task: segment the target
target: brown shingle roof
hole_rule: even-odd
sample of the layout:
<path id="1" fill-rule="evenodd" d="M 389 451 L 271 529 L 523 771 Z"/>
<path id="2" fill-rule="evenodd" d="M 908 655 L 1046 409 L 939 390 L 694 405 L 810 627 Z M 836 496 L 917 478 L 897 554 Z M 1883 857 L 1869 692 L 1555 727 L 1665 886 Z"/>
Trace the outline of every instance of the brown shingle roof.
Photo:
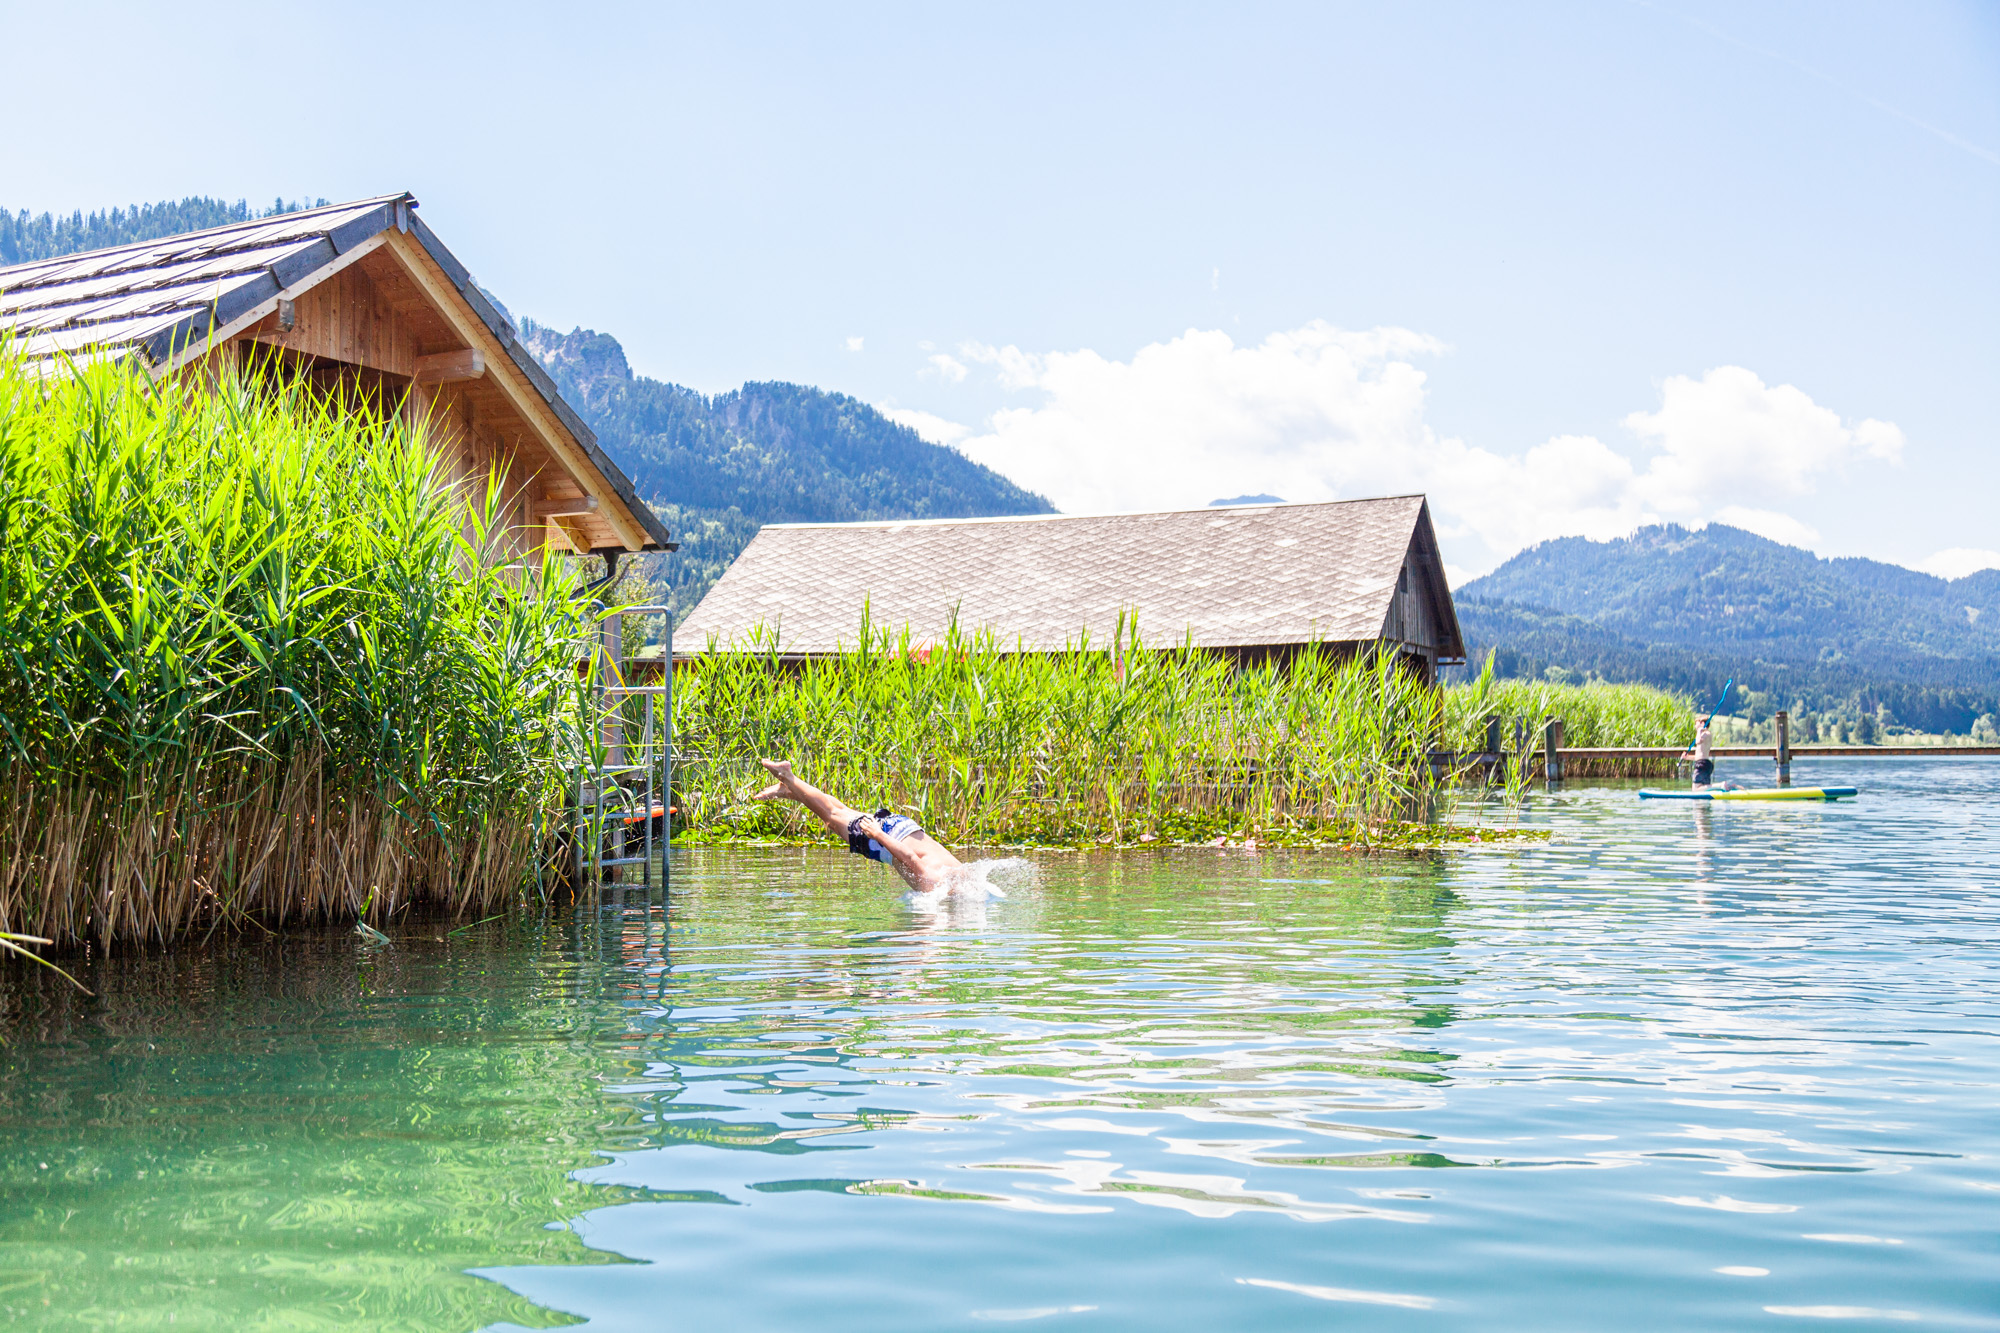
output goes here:
<path id="1" fill-rule="evenodd" d="M 400 219 L 407 227 L 411 197 L 399 194 L 237 223 L 204 231 L 0 268 L 0 330 L 12 330 L 20 354 L 36 358 L 96 348 L 143 349 L 154 361 L 228 320 L 234 312 L 274 295 Z"/>
<path id="2" fill-rule="evenodd" d="M 709 641 L 741 641 L 756 624 L 777 627 L 786 654 L 822 654 L 856 642 L 864 600 L 876 626 L 910 627 L 917 640 L 941 638 L 956 609 L 961 629 L 991 628 L 1006 644 L 1058 650 L 1086 631 L 1100 644 L 1112 635 L 1120 609 L 1136 609 L 1144 638 L 1158 646 L 1192 631 L 1196 645 L 1215 648 L 1380 638 L 1406 555 L 1437 561 L 1423 496 L 1099 516 L 1056 516 L 765 526 L 674 634 L 681 653 L 700 652 Z M 1463 652 L 1455 642 L 1444 646 L 1451 657 Z"/>

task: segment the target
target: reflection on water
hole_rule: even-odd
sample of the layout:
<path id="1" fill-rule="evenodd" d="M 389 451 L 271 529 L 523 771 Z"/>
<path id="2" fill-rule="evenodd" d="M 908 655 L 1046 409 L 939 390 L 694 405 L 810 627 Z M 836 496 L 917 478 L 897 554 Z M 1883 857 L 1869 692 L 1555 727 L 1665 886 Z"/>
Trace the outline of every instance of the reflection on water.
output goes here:
<path id="1" fill-rule="evenodd" d="M 344 936 L 237 943 L 90 969 L 99 1002 L 14 974 L 0 1101 L 0 1305 L 19 1326 L 489 1326 L 938 1328 L 996 1321 L 1087 1319 L 1102 1327 L 1604 1327 L 1736 1327 L 1807 1316 L 2000 1324 L 1995 1027 L 2000 839 L 1979 815 L 2000 793 L 2000 764 L 1879 763 L 1812 775 L 1868 789 L 1845 806 L 1640 806 L 1628 789 L 1588 788 L 1535 799 L 1523 817 L 1558 830 L 1555 841 L 1409 859 L 1205 851 L 1040 859 L 1000 897 L 906 895 L 894 877 L 854 857 L 786 850 L 678 854 L 671 913 L 634 898 L 559 919 L 463 931 L 409 924 L 386 950 Z"/>

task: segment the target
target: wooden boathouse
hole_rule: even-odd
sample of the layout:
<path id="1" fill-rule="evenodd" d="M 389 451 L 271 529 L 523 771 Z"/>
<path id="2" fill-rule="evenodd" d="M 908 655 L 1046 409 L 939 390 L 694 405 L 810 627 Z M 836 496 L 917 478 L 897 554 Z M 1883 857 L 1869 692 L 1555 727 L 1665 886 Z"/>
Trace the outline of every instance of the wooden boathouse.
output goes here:
<path id="1" fill-rule="evenodd" d="M 671 549 L 668 532 L 516 336 L 514 326 L 420 217 L 413 195 L 404 193 L 259 219 L 164 239 L 0 268 L 0 337 L 11 337 L 16 354 L 56 365 L 62 357 L 137 356 L 159 375 L 207 377 L 255 358 L 380 410 L 426 418 L 463 479 L 483 481 L 491 468 L 502 468 L 524 548 L 600 554 L 613 564 L 622 553 Z"/>
<path id="2" fill-rule="evenodd" d="M 1321 503 L 1271 504 L 1094 516 L 1065 515 L 765 526 L 675 632 L 680 655 L 746 641 L 759 626 L 777 633 L 780 656 L 803 660 L 855 647 L 865 611 L 873 626 L 909 629 L 915 642 L 941 640 L 954 620 L 962 630 L 990 630 L 1004 649 L 1061 653 L 1084 641 L 1109 647 L 1122 616 L 1135 616 L 1145 641 L 1158 648 L 1183 642 L 1246 662 L 1289 657 L 1316 643 L 1350 653 L 1389 646 L 1431 681 L 1440 665 L 1464 661 L 1464 646 L 1425 498 L 1414 495 Z"/>

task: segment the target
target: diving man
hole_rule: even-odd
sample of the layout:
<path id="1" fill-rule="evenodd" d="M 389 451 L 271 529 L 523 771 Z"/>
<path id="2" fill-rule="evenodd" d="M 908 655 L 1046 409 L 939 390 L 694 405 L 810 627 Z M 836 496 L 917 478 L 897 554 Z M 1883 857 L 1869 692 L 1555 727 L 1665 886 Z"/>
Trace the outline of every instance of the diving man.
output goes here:
<path id="1" fill-rule="evenodd" d="M 845 837 L 850 852 L 896 866 L 906 881 L 920 893 L 948 887 L 965 866 L 955 855 L 934 840 L 913 820 L 882 809 L 872 816 L 847 805 L 796 776 L 788 761 L 765 758 L 759 761 L 776 781 L 754 795 L 753 800 L 795 800 L 816 815 L 837 835 Z"/>

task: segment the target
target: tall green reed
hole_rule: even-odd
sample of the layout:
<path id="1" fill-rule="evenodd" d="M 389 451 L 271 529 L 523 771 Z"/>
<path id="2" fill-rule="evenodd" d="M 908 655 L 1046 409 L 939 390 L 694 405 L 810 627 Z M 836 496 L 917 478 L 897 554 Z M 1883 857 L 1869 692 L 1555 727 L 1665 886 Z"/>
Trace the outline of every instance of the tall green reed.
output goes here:
<path id="1" fill-rule="evenodd" d="M 1684 744 L 1691 736 L 1693 701 L 1686 696 L 1640 684 L 1614 684 L 1596 681 L 1578 684 L 1495 678 L 1493 655 L 1489 655 L 1478 678 L 1445 691 L 1445 747 L 1460 751 L 1483 749 L 1486 717 L 1497 714 L 1502 720 L 1503 744 L 1511 747 L 1516 724 L 1524 732 L 1524 748 L 1532 749 L 1541 745 L 1541 728 L 1551 718 L 1562 718 L 1567 747 L 1655 746 Z"/>
<path id="2" fill-rule="evenodd" d="M 1425 684 L 1388 654 L 1347 655 L 1317 648 L 1290 662 L 1241 667 L 1185 643 L 1159 648 L 1143 643 L 1135 623 L 1122 617 L 1109 645 L 1082 639 L 1060 654 L 1010 651 L 991 634 L 950 629 L 942 643 L 928 645 L 871 623 L 865 610 L 854 649 L 801 664 L 783 659 L 776 634 L 760 626 L 738 645 L 713 644 L 676 672 L 677 786 L 685 828 L 698 838 L 818 836 L 794 807 L 751 803 L 747 795 L 764 784 L 757 756 L 789 756 L 818 784 L 859 804 L 885 804 L 913 812 L 942 838 L 966 842 L 1076 842 L 1202 836 L 1366 837 L 1427 814 L 1437 788 L 1475 773 L 1469 761 L 1432 768 L 1432 753 L 1483 750 L 1487 715 L 1500 714 L 1511 795 L 1523 795 L 1547 718 L 1563 717 L 1571 745 L 1659 744 L 1682 728 L 1686 701 L 1647 687 L 1498 681 L 1488 665 L 1477 681 L 1443 691 Z"/>
<path id="3" fill-rule="evenodd" d="M 788 756 L 816 783 L 859 804 L 884 804 L 913 812 L 939 837 L 958 842 L 1077 842 L 1196 836 L 1348 836 L 1413 816 L 1432 788 L 1428 753 L 1439 722 L 1439 695 L 1386 654 L 1347 658 L 1316 648 L 1292 662 L 1240 667 L 1183 643 L 1163 650 L 1144 643 L 1135 623 L 1122 620 L 1113 643 L 1052 654 L 1009 651 L 991 634 L 950 629 L 941 642 L 925 645 L 864 621 L 854 650 L 800 664 L 781 660 L 776 635 L 761 629 L 740 645 L 714 645 L 676 677 L 677 787 L 687 826 L 696 836 L 814 836 L 812 825 L 795 807 L 747 801 L 761 781 L 756 756 Z"/>
<path id="4" fill-rule="evenodd" d="M 497 476 L 473 488 L 458 482 L 421 424 L 257 374 L 198 388 L 107 360 L 38 374 L 0 350 L 0 784 L 9 804 L 0 832 L 0 927 L 59 939 L 163 938 L 217 920 L 394 912 L 419 897 L 459 910 L 502 902 L 534 870 L 540 813 L 562 801 L 558 756 L 575 751 L 582 698 L 575 645 L 587 628 L 569 562 L 519 560 Z"/>

